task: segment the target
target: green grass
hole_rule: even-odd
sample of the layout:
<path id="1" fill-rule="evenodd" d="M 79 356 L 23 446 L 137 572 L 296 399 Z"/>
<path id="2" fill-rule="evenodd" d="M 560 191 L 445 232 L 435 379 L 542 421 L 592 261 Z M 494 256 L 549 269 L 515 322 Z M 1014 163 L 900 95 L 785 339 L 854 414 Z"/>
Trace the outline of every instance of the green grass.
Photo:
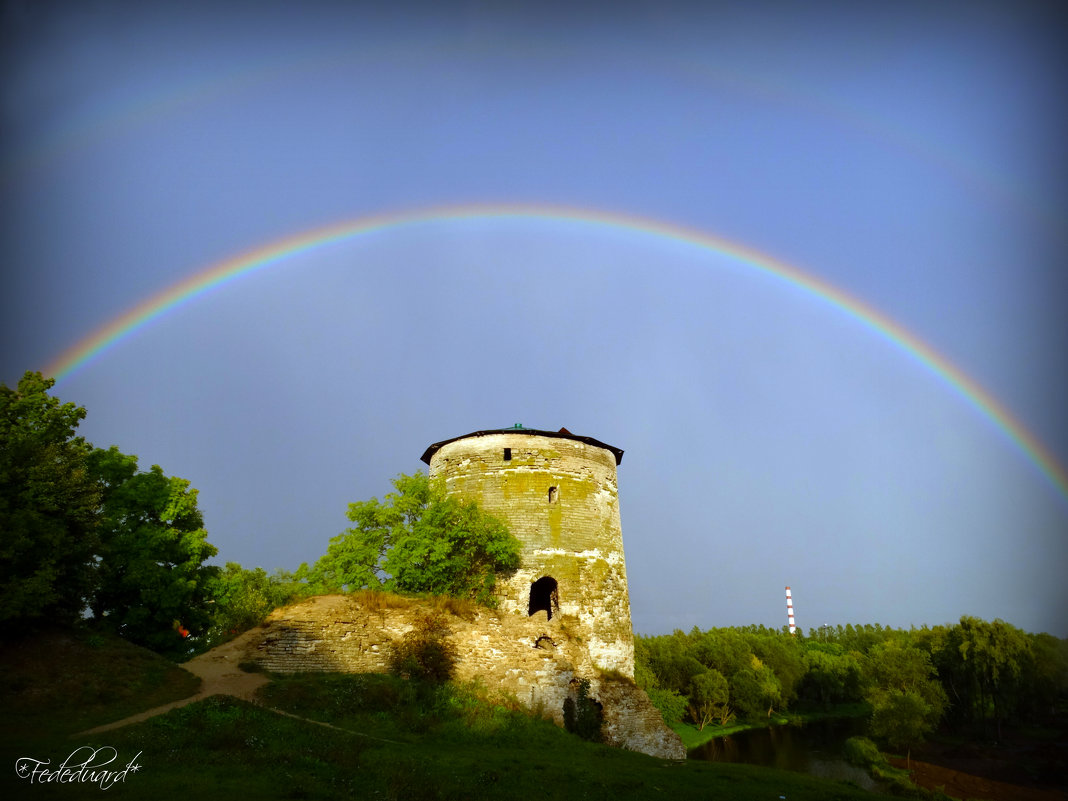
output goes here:
<path id="1" fill-rule="evenodd" d="M 739 723 L 733 722 L 725 726 L 710 724 L 701 729 L 690 723 L 680 721 L 668 724 L 670 728 L 679 735 L 688 751 L 700 746 L 717 737 L 725 736 L 754 728 L 762 728 L 769 723 L 756 724 L 745 722 Z"/>
<path id="2" fill-rule="evenodd" d="M 114 734 L 108 742 L 124 755 L 142 752 L 143 771 L 109 792 L 137 790 L 158 799 L 198 797 L 217 798 L 233 794 L 256 798 L 511 799 L 651 799 L 727 798 L 856 799 L 873 797 L 845 785 L 823 782 L 806 776 L 745 766 L 695 762 L 677 763 L 586 743 L 549 723 L 483 700 L 472 688 L 416 686 L 387 676 L 304 676 L 289 678 L 271 690 L 267 702 L 292 713 L 311 716 L 347 730 L 327 729 L 232 699 L 210 699 Z"/>
<path id="3" fill-rule="evenodd" d="M 27 755 L 59 763 L 78 745 L 115 747 L 122 765 L 137 755 L 141 769 L 107 791 L 107 797 L 196 800 L 223 798 L 306 799 L 523 799 L 726 799 L 776 799 L 783 795 L 792 801 L 877 798 L 853 787 L 798 774 L 742 765 L 668 761 L 588 743 L 528 714 L 507 698 L 493 698 L 476 685 L 425 685 L 381 675 L 305 674 L 273 677 L 260 706 L 225 697 L 210 698 L 138 724 L 97 736 L 70 739 L 68 735 L 101 717 L 110 720 L 131 713 L 132 694 L 116 686 L 113 705 L 98 694 L 89 714 L 24 676 L 6 689 L 0 722 L 16 731 L 4 748 L 5 788 L 13 786 L 19 798 L 100 798 L 101 789 L 93 784 L 29 785 L 16 779 L 10 769 L 14 758 Z M 173 665 L 161 672 L 148 661 L 142 667 L 157 676 L 150 681 L 129 671 L 116 673 L 153 696 L 141 708 L 153 706 L 176 687 Z M 121 648 L 112 645 L 65 668 L 69 674 L 103 677 Z M 10 700 L 34 726 L 47 724 L 32 735 L 20 725 Z M 330 724 L 333 728 L 279 714 L 272 709 Z"/>
<path id="4" fill-rule="evenodd" d="M 116 637 L 78 629 L 46 631 L 31 637 L 5 641 L 0 659 L 0 747 L 7 748 L 39 742 L 55 742 L 56 738 L 129 716 L 141 711 L 192 695 L 199 690 L 201 680 L 168 660 Z"/>

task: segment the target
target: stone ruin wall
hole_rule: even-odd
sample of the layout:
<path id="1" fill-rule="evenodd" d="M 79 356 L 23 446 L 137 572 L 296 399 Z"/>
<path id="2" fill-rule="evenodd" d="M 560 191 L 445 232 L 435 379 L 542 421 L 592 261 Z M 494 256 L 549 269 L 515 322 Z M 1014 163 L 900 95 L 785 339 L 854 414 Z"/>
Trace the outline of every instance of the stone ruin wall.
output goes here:
<path id="1" fill-rule="evenodd" d="M 606 678 L 593 661 L 587 648 L 588 628 L 572 615 L 560 615 L 551 629 L 544 615 L 511 614 L 480 610 L 469 620 L 446 613 L 449 636 L 459 655 L 455 678 L 462 681 L 479 681 L 489 690 L 511 695 L 528 708 L 550 717 L 563 726 L 563 703 L 573 689 L 572 679 L 588 678 L 591 683 L 591 696 L 602 703 L 605 723 L 602 731 L 607 744 L 664 758 L 685 759 L 686 753 L 679 737 L 665 725 L 657 709 L 631 681 Z M 319 596 L 273 612 L 262 626 L 250 633 L 248 658 L 273 672 L 385 672 L 392 643 L 401 639 L 430 608 L 421 602 L 398 600 L 393 608 L 367 609 L 350 596 Z"/>
<path id="2" fill-rule="evenodd" d="M 429 476 L 444 478 L 447 493 L 477 501 L 482 510 L 506 522 L 511 532 L 522 544 L 521 567 L 512 577 L 498 581 L 499 608 L 505 612 L 527 615 L 532 583 L 546 575 L 557 580 L 560 615 L 578 618 L 588 633 L 584 642 L 596 667 L 634 677 L 634 648 L 618 497 L 616 459 L 611 451 L 578 440 L 519 432 L 499 432 L 457 439 L 441 446 L 431 458 Z M 536 614 L 545 624 L 546 614 Z M 503 458 L 507 447 L 511 459 Z M 555 613 L 549 625 L 557 622 Z"/>

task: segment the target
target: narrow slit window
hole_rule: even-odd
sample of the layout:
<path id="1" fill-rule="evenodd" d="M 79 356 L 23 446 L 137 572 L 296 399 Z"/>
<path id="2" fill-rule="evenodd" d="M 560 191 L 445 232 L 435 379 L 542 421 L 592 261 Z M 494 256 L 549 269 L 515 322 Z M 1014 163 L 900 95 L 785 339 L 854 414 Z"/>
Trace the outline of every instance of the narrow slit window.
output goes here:
<path id="1" fill-rule="evenodd" d="M 556 502 L 558 494 L 558 489 L 554 486 L 549 488 L 548 493 L 548 501 L 550 504 Z"/>
<path id="2" fill-rule="evenodd" d="M 511 452 L 511 448 L 503 448 L 503 457 L 504 461 L 510 461 L 512 456 Z"/>

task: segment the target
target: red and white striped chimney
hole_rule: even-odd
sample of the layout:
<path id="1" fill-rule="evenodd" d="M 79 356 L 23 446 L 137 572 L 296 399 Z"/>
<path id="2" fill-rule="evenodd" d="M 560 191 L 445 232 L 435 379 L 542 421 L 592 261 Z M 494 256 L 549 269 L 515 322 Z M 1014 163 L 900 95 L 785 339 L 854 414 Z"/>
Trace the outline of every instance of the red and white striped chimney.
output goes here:
<path id="1" fill-rule="evenodd" d="M 795 624 L 794 614 L 790 586 L 785 586 L 787 610 L 788 615 L 789 633 L 794 636 L 796 627 Z"/>

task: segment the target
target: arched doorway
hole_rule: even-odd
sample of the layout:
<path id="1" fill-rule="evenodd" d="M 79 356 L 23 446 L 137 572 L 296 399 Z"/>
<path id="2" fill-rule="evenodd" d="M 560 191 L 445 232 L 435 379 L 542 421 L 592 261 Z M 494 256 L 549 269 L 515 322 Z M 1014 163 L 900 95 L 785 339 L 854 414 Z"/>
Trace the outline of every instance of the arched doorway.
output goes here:
<path id="1" fill-rule="evenodd" d="M 543 576 L 531 584 L 528 608 L 528 617 L 542 610 L 547 612 L 548 619 L 551 620 L 553 613 L 559 611 L 559 603 L 558 584 L 556 580 L 550 576 Z"/>

